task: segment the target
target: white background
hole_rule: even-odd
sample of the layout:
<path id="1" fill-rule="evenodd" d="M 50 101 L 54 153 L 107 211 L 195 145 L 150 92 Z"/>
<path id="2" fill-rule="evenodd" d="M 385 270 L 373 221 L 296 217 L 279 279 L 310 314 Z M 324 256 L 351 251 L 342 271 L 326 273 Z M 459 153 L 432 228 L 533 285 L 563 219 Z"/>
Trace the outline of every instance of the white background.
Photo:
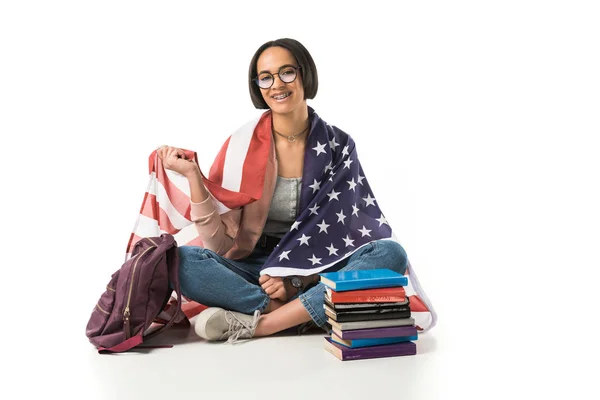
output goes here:
<path id="1" fill-rule="evenodd" d="M 439 387 L 440 398 L 546 395 L 594 397 L 587 386 L 597 365 L 593 335 L 596 328 L 599 231 L 600 37 L 600 14 L 594 1 L 515 1 L 393 2 L 371 1 L 364 2 L 304 1 L 259 2 L 5 1 L 0 6 L 0 53 L 1 221 L 4 233 L 0 262 L 3 278 L 2 362 L 10 367 L 5 389 L 48 394 L 68 380 L 70 386 L 85 385 L 72 355 L 73 345 L 86 350 L 84 328 L 92 308 L 110 276 L 119 267 L 147 185 L 147 155 L 164 143 L 197 151 L 205 174 L 223 142 L 232 131 L 261 112 L 254 109 L 248 95 L 247 74 L 250 58 L 263 42 L 282 37 L 294 37 L 307 47 L 316 62 L 320 82 L 318 96 L 308 103 L 325 119 L 351 135 L 376 198 L 405 249 L 440 317 L 439 325 L 433 331 L 442 374 L 430 383 Z M 58 372 L 58 362 L 70 364 L 69 372 Z M 595 364 L 587 370 L 580 365 L 588 357 Z"/>

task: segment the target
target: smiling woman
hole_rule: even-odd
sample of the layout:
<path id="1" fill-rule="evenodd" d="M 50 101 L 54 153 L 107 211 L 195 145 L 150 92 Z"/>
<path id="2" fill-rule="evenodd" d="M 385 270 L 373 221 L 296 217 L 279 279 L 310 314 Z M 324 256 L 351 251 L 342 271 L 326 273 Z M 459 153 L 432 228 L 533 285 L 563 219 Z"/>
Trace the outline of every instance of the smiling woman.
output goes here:
<path id="1" fill-rule="evenodd" d="M 198 236 L 179 244 L 181 289 L 184 296 L 209 307 L 195 321 L 195 332 L 204 339 L 234 341 L 240 338 L 269 335 L 294 326 L 328 328 L 324 307 L 325 287 L 319 280 L 319 272 L 387 268 L 402 274 L 409 274 L 412 282 L 407 288 L 407 299 L 419 329 L 426 330 L 435 325 L 435 315 L 412 270 L 404 250 L 395 238 L 364 175 L 353 140 L 348 134 L 322 120 L 306 101 L 316 96 L 318 89 L 317 68 L 308 50 L 295 39 L 279 39 L 260 46 L 250 61 L 248 81 L 251 100 L 256 109 L 267 109 L 259 119 L 243 126 L 226 141 L 207 178 L 201 172 L 195 159 L 182 149 L 165 146 L 156 152 L 163 166 L 186 177 L 190 190 L 190 224 L 194 224 Z M 168 231 L 167 223 L 158 225 Z"/>

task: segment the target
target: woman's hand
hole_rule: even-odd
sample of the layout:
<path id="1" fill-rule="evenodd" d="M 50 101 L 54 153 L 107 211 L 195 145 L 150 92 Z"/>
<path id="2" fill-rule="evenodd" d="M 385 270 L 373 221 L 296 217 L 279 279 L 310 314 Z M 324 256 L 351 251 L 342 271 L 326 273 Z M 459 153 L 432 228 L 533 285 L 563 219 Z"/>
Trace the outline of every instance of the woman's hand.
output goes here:
<path id="1" fill-rule="evenodd" d="M 278 299 L 283 301 L 287 301 L 291 296 L 289 295 L 290 289 L 282 277 L 272 277 L 268 275 L 263 275 L 259 278 L 259 282 L 261 286 L 266 293 L 272 299 Z"/>
<path id="2" fill-rule="evenodd" d="M 188 178 L 199 171 L 199 165 L 192 159 L 187 159 L 183 150 L 175 147 L 163 146 L 157 150 L 158 157 L 162 160 L 163 166 L 167 169 L 174 171 Z"/>

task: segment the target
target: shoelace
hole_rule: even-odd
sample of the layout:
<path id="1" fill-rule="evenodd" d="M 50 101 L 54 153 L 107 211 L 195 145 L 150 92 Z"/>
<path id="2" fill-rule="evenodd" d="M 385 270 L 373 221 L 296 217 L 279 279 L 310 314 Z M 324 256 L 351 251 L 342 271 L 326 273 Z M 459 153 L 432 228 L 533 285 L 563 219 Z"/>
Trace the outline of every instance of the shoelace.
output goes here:
<path id="1" fill-rule="evenodd" d="M 229 325 L 229 327 L 222 337 L 226 337 L 229 336 L 227 342 L 232 344 L 237 342 L 241 338 L 249 338 L 253 337 L 255 330 L 259 320 L 260 315 L 260 311 L 256 310 L 253 317 L 252 321 L 246 322 L 238 318 L 235 314 L 228 310 L 225 315 L 225 319 Z"/>

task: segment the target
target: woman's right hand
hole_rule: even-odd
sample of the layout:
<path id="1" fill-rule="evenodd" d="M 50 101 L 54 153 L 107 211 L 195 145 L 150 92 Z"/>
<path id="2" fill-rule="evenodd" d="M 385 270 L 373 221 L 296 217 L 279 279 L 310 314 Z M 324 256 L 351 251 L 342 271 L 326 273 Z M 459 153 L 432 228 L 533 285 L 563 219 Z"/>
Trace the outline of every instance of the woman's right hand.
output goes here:
<path id="1" fill-rule="evenodd" d="M 162 160 L 163 166 L 167 169 L 174 171 L 186 177 L 186 178 L 191 176 L 199 171 L 199 165 L 192 159 L 187 159 L 183 150 L 179 148 L 168 146 L 163 146 L 157 150 L 158 157 Z"/>

